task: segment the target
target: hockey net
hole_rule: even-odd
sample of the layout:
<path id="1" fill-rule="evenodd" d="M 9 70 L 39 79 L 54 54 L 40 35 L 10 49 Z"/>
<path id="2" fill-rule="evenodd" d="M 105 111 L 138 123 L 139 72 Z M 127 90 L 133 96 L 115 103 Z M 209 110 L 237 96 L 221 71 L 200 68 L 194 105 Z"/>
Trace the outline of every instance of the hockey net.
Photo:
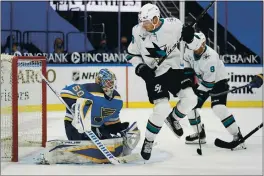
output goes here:
<path id="1" fill-rule="evenodd" d="M 45 147 L 47 133 L 46 118 L 46 86 L 40 75 L 42 73 L 46 78 L 46 61 L 45 57 L 17 57 L 1 54 L 1 161 L 18 161 L 20 154 L 19 152 L 21 148 L 36 147 Z"/>

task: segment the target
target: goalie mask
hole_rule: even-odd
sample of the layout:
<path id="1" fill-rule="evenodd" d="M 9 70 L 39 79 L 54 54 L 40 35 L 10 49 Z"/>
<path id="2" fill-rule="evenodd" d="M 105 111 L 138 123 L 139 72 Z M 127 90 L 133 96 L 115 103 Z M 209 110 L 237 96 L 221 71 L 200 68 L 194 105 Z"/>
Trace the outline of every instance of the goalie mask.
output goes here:
<path id="1" fill-rule="evenodd" d="M 116 89 L 116 77 L 114 73 L 107 69 L 101 69 L 98 73 L 97 78 L 96 76 L 95 82 L 100 85 L 104 92 L 108 97 L 112 98 L 114 90 Z"/>

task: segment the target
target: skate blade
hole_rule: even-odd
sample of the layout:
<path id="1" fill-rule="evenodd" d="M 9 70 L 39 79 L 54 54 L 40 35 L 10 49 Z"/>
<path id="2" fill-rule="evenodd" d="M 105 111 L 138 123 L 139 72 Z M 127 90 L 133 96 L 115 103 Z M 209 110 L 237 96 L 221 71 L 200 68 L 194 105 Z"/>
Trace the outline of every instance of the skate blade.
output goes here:
<path id="1" fill-rule="evenodd" d="M 164 122 L 166 123 L 169 128 L 173 133 L 176 137 L 180 139 L 182 137 L 178 135 L 173 131 L 173 129 L 168 121 L 165 119 Z"/>
<path id="2" fill-rule="evenodd" d="M 199 140 L 194 140 L 196 141 L 185 141 L 185 144 L 199 144 Z M 206 144 L 206 140 L 205 139 L 201 139 L 200 142 L 202 144 Z"/>

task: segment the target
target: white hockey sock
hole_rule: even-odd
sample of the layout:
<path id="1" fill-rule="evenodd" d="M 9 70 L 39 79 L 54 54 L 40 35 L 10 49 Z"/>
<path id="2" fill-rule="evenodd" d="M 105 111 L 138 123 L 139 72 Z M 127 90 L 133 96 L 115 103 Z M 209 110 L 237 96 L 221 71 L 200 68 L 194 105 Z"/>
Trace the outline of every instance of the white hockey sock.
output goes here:
<path id="1" fill-rule="evenodd" d="M 230 113 L 228 111 L 227 107 L 224 105 L 215 105 L 213 108 L 214 113 L 219 117 L 224 126 L 228 131 L 231 135 L 235 135 L 238 134 L 239 130 L 238 129 L 238 125 L 236 123 L 234 116 Z"/>
<path id="2" fill-rule="evenodd" d="M 169 115 L 170 111 L 170 106 L 169 102 L 167 98 L 162 99 L 156 100 L 154 102 L 155 105 L 153 109 L 153 112 L 148 121 L 146 129 L 145 137 L 150 141 L 154 141 L 162 126 L 166 117 Z"/>
<path id="3" fill-rule="evenodd" d="M 197 109 L 193 110 L 186 116 L 188 116 L 189 122 L 196 134 L 197 133 L 199 132 L 199 134 L 202 130 L 200 115 Z M 197 127 L 198 125 L 198 129 L 197 131 Z"/>
<path id="4" fill-rule="evenodd" d="M 187 87 L 189 88 L 184 89 L 179 92 L 178 96 L 180 99 L 180 101 L 179 101 L 174 109 L 173 117 L 178 120 L 182 119 L 183 118 L 196 106 L 198 99 L 196 95 L 194 93 L 192 89 L 193 88 Z"/>

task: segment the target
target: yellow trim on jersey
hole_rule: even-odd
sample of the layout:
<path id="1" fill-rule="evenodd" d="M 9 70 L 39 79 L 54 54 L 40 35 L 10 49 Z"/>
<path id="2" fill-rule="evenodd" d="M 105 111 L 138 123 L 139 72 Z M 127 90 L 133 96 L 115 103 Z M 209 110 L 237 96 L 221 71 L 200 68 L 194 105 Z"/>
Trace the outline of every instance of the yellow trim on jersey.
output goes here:
<path id="1" fill-rule="evenodd" d="M 69 94 L 64 93 L 59 95 L 63 98 L 65 98 L 78 99 L 80 97 Z"/>
<path id="2" fill-rule="evenodd" d="M 74 120 L 70 118 L 68 118 L 70 117 L 65 117 L 64 120 L 72 122 Z"/>
<path id="3" fill-rule="evenodd" d="M 121 100 L 121 96 L 115 96 L 114 99 L 116 99 Z"/>
<path id="4" fill-rule="evenodd" d="M 108 126 L 109 125 L 111 125 L 121 122 L 119 118 L 118 120 L 111 122 L 105 122 L 104 124 Z"/>

